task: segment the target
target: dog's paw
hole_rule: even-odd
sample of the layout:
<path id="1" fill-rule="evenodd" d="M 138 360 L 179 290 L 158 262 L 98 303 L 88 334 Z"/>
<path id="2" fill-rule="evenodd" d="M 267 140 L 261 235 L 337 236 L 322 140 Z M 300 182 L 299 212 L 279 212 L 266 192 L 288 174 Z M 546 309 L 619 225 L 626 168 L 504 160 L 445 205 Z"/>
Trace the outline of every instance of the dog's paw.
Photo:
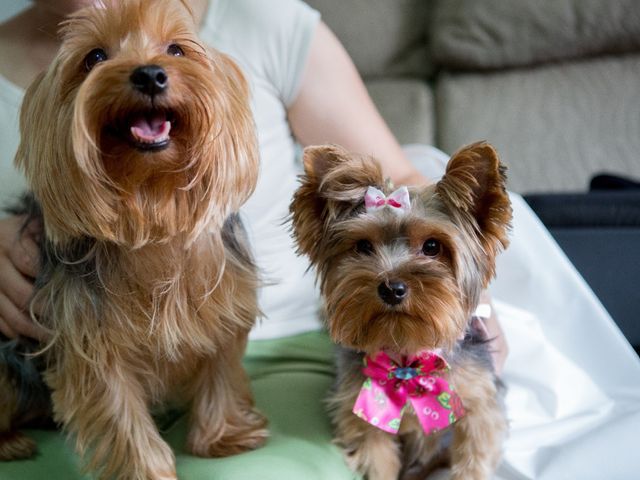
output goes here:
<path id="1" fill-rule="evenodd" d="M 35 441 L 21 432 L 17 431 L 6 432 L 0 433 L 0 461 L 6 461 L 30 458 L 34 455 L 37 449 Z"/>
<path id="2" fill-rule="evenodd" d="M 471 462 L 467 464 L 455 463 L 451 466 L 450 480 L 490 480 L 492 477 L 492 471 L 489 465 L 479 464 L 475 465 Z"/>
<path id="3" fill-rule="evenodd" d="M 269 435 L 267 428 L 267 419 L 261 414 L 253 409 L 246 412 L 242 419 L 237 418 L 227 422 L 217 434 L 208 432 L 203 429 L 197 429 L 191 432 L 188 444 L 188 449 L 192 454 L 202 457 L 224 457 L 234 455 L 259 448 L 264 444 Z"/>
<path id="4" fill-rule="evenodd" d="M 173 472 L 158 472 L 154 474 L 153 473 L 151 477 L 148 478 L 153 478 L 153 480 L 178 480 L 177 474 L 176 474 L 174 470 Z"/>
<path id="5" fill-rule="evenodd" d="M 356 449 L 344 450 L 344 458 L 347 465 L 352 471 L 362 474 L 369 480 L 389 480 L 398 478 L 401 465 L 397 455 L 385 455 L 379 456 L 363 447 Z"/>
<path id="6" fill-rule="evenodd" d="M 343 450 L 343 457 L 346 464 L 351 471 L 356 472 L 360 472 L 363 468 L 364 461 L 363 460 L 362 455 L 360 451 L 356 449 L 352 450 Z"/>

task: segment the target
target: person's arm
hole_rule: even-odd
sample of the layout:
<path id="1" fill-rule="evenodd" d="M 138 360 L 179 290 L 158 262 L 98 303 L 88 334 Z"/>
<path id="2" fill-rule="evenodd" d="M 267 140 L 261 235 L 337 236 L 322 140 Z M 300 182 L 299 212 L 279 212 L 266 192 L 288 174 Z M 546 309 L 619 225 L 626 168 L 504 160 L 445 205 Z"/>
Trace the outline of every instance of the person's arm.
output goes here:
<path id="1" fill-rule="evenodd" d="M 496 371 L 500 376 L 509 353 L 509 347 L 499 321 L 489 292 L 486 290 L 481 293 L 480 303 L 488 304 L 491 308 L 489 317 L 484 319 L 484 324 L 487 331 L 487 336 L 490 341 L 490 349 Z"/>
<path id="2" fill-rule="evenodd" d="M 337 38 L 324 23 L 320 23 L 313 37 L 298 96 L 288 110 L 289 121 L 294 135 L 302 145 L 333 143 L 341 145 L 349 150 L 374 156 L 381 162 L 384 172 L 396 185 L 420 185 L 431 181 L 422 175 L 409 161 L 373 103 L 360 76 L 348 54 Z M 496 370 L 500 373 L 506 359 L 508 348 L 503 332 L 492 308 L 492 316 L 485 322 L 491 344 Z M 485 291 L 483 301 L 490 304 L 490 298 Z"/>
<path id="3" fill-rule="evenodd" d="M 33 278 L 37 275 L 39 250 L 33 237 L 37 232 L 30 226 L 21 234 L 21 227 L 24 221 L 24 217 L 13 216 L 0 220 L 0 332 L 11 339 L 19 335 L 43 340 L 47 337 L 44 329 L 32 321 L 27 312 L 28 304 L 33 293 Z"/>
<path id="4" fill-rule="evenodd" d="M 342 45 L 325 24 L 320 22 L 311 44 L 308 58 L 297 97 L 288 110 L 289 121 L 294 135 L 302 145 L 333 143 L 341 145 L 349 150 L 374 156 L 382 163 L 383 171 L 394 183 L 413 185 L 429 181 L 417 171 L 404 154 L 400 146 L 373 103 L 352 61 Z"/>

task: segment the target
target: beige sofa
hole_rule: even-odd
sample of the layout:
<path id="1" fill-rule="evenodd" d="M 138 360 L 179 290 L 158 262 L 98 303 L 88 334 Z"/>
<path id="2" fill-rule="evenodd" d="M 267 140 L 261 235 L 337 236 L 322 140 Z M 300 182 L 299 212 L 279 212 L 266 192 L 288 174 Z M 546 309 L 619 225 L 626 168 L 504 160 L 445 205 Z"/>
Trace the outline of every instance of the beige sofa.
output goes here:
<path id="1" fill-rule="evenodd" d="M 374 100 L 401 143 L 431 143 L 450 153 L 462 145 L 480 139 L 485 139 L 496 145 L 509 167 L 509 188 L 520 193 L 586 190 L 591 175 L 601 171 L 640 177 L 640 0 L 308 0 L 343 42 L 364 78 Z"/>

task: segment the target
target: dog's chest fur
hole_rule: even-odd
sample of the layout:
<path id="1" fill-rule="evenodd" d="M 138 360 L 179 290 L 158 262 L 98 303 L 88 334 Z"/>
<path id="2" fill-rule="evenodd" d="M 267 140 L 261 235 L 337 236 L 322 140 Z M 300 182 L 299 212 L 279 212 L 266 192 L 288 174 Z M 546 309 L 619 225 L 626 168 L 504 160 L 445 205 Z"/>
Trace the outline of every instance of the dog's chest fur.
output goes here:
<path id="1" fill-rule="evenodd" d="M 501 402 L 505 391 L 504 386 L 494 372 L 487 342 L 473 326 L 473 322 L 469 322 L 469 330 L 463 339 L 458 342 L 453 350 L 445 355 L 446 359 L 450 366 L 450 379 L 464 402 L 466 398 L 472 398 L 480 394 L 479 389 L 497 388 Z M 426 435 L 423 430 L 417 417 L 412 409 L 407 409 L 401 423 L 397 438 L 401 445 L 406 467 L 412 467 L 425 449 L 431 452 L 430 468 L 446 459 L 451 442 L 452 431 L 449 429 Z M 345 401 L 352 406 L 366 378 L 362 370 L 364 353 L 346 347 L 338 347 L 337 366 L 337 376 L 331 403 L 334 407 Z"/>
<path id="2" fill-rule="evenodd" d="M 48 375 L 55 372 L 57 361 L 68 352 L 80 353 L 89 361 L 112 363 L 115 355 L 133 370 L 140 372 L 139 379 L 153 402 L 160 402 L 180 391 L 195 371 L 200 370 L 203 356 L 209 355 L 228 343 L 244 337 L 253 324 L 257 308 L 256 291 L 258 280 L 242 224 L 236 214 L 227 219 L 222 229 L 204 233 L 187 249 L 182 239 L 145 247 L 132 251 L 86 238 L 76 240 L 62 248 L 45 242 L 41 246 L 41 273 L 36 281 L 37 296 L 45 300 L 41 322 L 60 335 L 47 354 Z M 13 212 L 39 218 L 40 211 L 33 198 L 26 198 Z M 30 360 L 19 359 L 22 346 L 19 342 L 15 347 L 16 361 L 28 369 Z"/>

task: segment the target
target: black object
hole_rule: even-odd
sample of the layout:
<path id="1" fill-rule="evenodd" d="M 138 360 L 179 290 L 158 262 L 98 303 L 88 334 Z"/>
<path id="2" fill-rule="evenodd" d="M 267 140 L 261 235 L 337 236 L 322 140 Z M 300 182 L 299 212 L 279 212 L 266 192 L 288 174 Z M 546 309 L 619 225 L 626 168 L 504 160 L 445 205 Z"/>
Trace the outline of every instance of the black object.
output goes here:
<path id="1" fill-rule="evenodd" d="M 611 174 L 602 173 L 593 177 L 590 182 L 590 191 L 599 190 L 640 190 L 640 182 L 627 178 Z"/>
<path id="2" fill-rule="evenodd" d="M 168 85 L 168 78 L 167 74 L 163 68 L 157 65 L 145 65 L 139 67 L 134 70 L 130 77 L 130 81 L 136 89 L 145 94 L 153 97 L 164 92 Z"/>
<path id="3" fill-rule="evenodd" d="M 640 228 L 640 191 L 622 189 L 610 191 L 601 190 L 588 193 L 566 194 L 533 194 L 524 196 L 527 202 L 548 228 L 560 227 L 564 228 L 595 227 Z"/>
<path id="4" fill-rule="evenodd" d="M 524 195 L 525 199 L 544 224 L 607 309 L 636 351 L 640 351 L 640 184 L 631 180 L 608 175 L 599 175 L 593 179 L 591 193 L 553 194 L 538 194 Z"/>
<path id="5" fill-rule="evenodd" d="M 383 282 L 379 285 L 378 290 L 378 294 L 383 301 L 387 304 L 393 306 L 400 304 L 406 296 L 408 291 L 407 285 L 405 283 L 398 281 L 393 281 L 389 282 Z"/>

